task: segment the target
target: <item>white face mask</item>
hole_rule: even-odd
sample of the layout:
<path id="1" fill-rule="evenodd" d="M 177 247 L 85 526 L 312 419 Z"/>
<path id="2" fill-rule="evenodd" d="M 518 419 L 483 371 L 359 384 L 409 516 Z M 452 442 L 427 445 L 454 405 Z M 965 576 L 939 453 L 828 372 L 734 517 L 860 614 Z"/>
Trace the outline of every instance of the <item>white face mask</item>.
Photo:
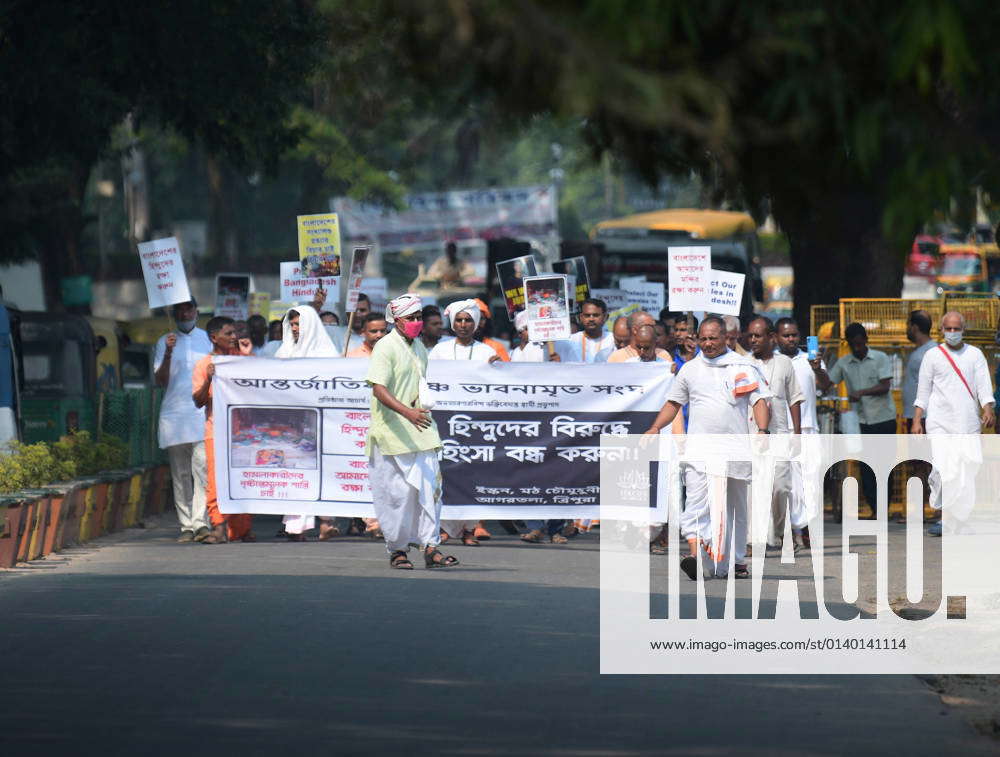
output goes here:
<path id="1" fill-rule="evenodd" d="M 944 333 L 945 340 L 948 345 L 955 347 L 962 343 L 963 339 L 963 331 L 950 331 Z"/>
<path id="2" fill-rule="evenodd" d="M 197 319 L 190 319 L 192 320 L 177 321 L 176 323 L 179 330 L 183 333 L 190 333 L 195 327 L 197 323 Z"/>

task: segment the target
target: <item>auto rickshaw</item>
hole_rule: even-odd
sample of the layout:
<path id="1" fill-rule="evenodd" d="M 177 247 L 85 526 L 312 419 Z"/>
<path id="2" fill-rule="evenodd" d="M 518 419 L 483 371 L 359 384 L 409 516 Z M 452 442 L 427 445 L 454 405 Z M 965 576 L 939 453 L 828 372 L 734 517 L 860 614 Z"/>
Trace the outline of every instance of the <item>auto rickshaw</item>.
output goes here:
<path id="1" fill-rule="evenodd" d="M 56 441 L 68 431 L 87 430 L 94 433 L 96 425 L 96 356 L 98 343 L 86 318 L 77 315 L 33 312 L 24 312 L 21 317 L 20 332 L 23 369 L 23 389 L 21 397 L 21 438 L 27 443 L 42 441 Z"/>

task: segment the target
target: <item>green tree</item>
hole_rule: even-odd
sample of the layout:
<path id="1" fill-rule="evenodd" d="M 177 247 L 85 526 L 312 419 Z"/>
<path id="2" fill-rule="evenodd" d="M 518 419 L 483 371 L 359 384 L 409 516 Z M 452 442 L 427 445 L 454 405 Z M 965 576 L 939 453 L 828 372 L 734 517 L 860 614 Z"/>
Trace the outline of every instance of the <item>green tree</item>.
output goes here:
<path id="1" fill-rule="evenodd" d="M 975 183 L 995 190 L 998 95 L 995 87 L 1000 59 L 991 31 L 1000 19 L 1000 6 L 980 0 L 924 0 L 893 4 L 838 0 L 738 2 L 734 0 L 616 2 L 612 0 L 496 0 L 440 2 L 415 0 L 386 7 L 393 23 L 406 28 L 394 58 L 410 73 L 439 87 L 486 95 L 507 112 L 527 116 L 544 112 L 584 120 L 586 137 L 596 148 L 614 151 L 652 182 L 666 173 L 696 170 L 702 177 L 711 200 L 745 206 L 761 217 L 768 205 L 789 237 L 796 278 L 796 311 L 804 319 L 810 304 L 848 296 L 887 296 L 899 291 L 907 242 L 924 221 Z"/>
<path id="2" fill-rule="evenodd" d="M 92 167 L 110 147 L 112 132 L 130 114 L 136 124 L 158 123 L 240 166 L 273 166 L 278 157 L 298 140 L 298 133 L 287 117 L 319 59 L 322 28 L 312 4 L 301 0 L 185 0 L 167 5 L 142 0 L 69 4 L 46 0 L 29 3 L 6 0 L 0 5 L 0 100 L 5 104 L 0 114 L 0 226 L 8 243 L 3 254 L 7 258 L 37 254 L 41 261 L 49 306 L 57 306 L 59 279 L 84 271 L 78 243 L 85 221 L 83 210 L 85 190 Z"/>

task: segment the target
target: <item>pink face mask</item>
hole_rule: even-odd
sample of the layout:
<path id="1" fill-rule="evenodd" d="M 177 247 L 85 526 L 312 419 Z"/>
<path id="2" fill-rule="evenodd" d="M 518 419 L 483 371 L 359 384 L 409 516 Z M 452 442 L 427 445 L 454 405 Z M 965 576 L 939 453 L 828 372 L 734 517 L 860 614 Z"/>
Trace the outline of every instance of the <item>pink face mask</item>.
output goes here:
<path id="1" fill-rule="evenodd" d="M 411 321 L 403 322 L 399 324 L 403 334 L 409 339 L 416 339 L 420 334 L 423 327 L 423 320 L 417 320 L 415 321 Z"/>

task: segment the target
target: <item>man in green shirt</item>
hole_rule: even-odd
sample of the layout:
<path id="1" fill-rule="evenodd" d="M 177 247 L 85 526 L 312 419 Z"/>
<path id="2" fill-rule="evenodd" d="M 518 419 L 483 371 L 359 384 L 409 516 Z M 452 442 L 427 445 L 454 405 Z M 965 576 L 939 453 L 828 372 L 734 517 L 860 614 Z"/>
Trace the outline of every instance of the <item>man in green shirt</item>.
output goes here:
<path id="1" fill-rule="evenodd" d="M 420 386 L 426 374 L 427 350 L 418 338 L 422 327 L 420 296 L 406 293 L 388 303 L 386 318 L 396 327 L 374 345 L 366 381 L 372 386 L 371 417 L 366 450 L 370 458 L 370 483 L 376 516 L 380 522 L 392 568 L 410 570 L 414 567 L 406 556 L 411 543 L 423 548 L 426 568 L 438 568 L 456 566 L 459 561 L 452 556 L 445 556 L 438 550 L 441 506 L 441 477 L 437 455 L 442 443 L 429 409 L 422 407 L 420 401 Z"/>
<path id="2" fill-rule="evenodd" d="M 856 322 L 848 325 L 845 331 L 845 336 L 852 353 L 839 359 L 828 374 L 823 368 L 819 359 L 810 361 L 820 390 L 826 392 L 831 386 L 846 381 L 851 407 L 858 412 L 861 434 L 896 434 L 896 411 L 891 391 L 892 367 L 888 356 L 881 351 L 870 349 L 867 345 L 867 332 L 863 325 Z M 876 518 L 876 481 L 869 467 L 862 466 L 862 490 L 872 512 L 870 518 Z"/>

